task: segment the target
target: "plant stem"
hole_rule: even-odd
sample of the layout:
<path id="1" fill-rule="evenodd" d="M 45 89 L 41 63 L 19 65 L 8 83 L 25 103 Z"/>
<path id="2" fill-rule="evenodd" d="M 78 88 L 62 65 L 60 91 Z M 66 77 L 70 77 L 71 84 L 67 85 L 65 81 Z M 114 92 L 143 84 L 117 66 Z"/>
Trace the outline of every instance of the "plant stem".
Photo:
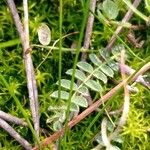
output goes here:
<path id="1" fill-rule="evenodd" d="M 98 0 L 90 0 L 90 11 L 92 12 L 89 12 L 89 15 L 87 23 L 86 28 L 85 34 L 83 48 L 86 49 L 84 50 L 89 49 L 90 42 L 92 33 L 93 26 L 94 20 L 94 15 L 93 14 L 95 11 L 96 5 L 96 1 Z M 85 52 L 83 52 L 81 58 L 82 61 L 85 61 L 87 56 Z"/>
<path id="2" fill-rule="evenodd" d="M 43 48 L 48 49 L 49 49 L 50 52 L 52 52 L 52 50 L 57 50 L 58 52 L 59 48 L 59 47 L 50 46 L 46 46 L 34 44 L 30 46 L 35 47 Z M 82 49 L 81 47 L 80 52 L 84 52 L 91 53 L 93 52 L 98 53 L 98 50 L 88 49 Z M 73 52 L 71 51 L 76 52 L 76 49 L 71 48 L 67 48 L 63 47 L 61 48 L 63 52 Z"/>
<path id="3" fill-rule="evenodd" d="M 147 23 L 149 23 L 149 18 L 139 11 L 127 0 L 123 0 L 124 3 L 136 14 L 140 17 Z"/>
<path id="4" fill-rule="evenodd" d="M 37 90 L 35 77 L 33 65 L 31 55 L 29 52 L 26 56 L 25 53 L 26 51 L 29 47 L 29 40 L 28 29 L 25 29 L 25 32 L 24 30 L 19 16 L 14 2 L 13 0 L 7 0 L 7 3 L 12 15 L 13 19 L 20 37 L 23 49 L 25 65 L 26 72 L 27 78 L 28 89 L 29 95 L 30 105 L 33 119 L 34 125 L 36 132 L 36 136 L 35 133 L 32 131 L 34 137 L 37 142 L 38 143 L 39 143 L 38 139 L 39 131 L 39 125 L 38 108 L 38 95 Z M 26 24 L 29 24 L 27 23 L 28 18 L 27 14 L 28 12 L 29 11 L 25 10 L 25 12 Z M 25 2 L 26 4 L 25 8 L 26 10 L 27 9 L 27 1 Z M 25 28 L 28 28 L 28 26 L 29 25 L 25 25 Z M 30 126 L 30 129 L 32 129 L 32 126 Z"/>
<path id="5" fill-rule="evenodd" d="M 0 44 L 0 48 L 4 48 L 13 46 L 19 44 L 20 44 L 20 39 L 13 39 L 15 40 L 10 40 L 6 42 L 1 42 Z"/>
<path id="6" fill-rule="evenodd" d="M 36 135 L 32 125 L 25 110 L 23 109 L 22 105 L 19 100 L 14 93 L 15 92 L 10 91 L 9 89 L 9 85 L 3 76 L 3 75 L 0 74 L 0 79 L 4 84 L 6 88 L 7 88 L 9 93 L 14 100 L 17 106 L 21 112 L 25 119 L 34 137 L 37 142 L 39 143 L 38 139 Z"/>
<path id="7" fill-rule="evenodd" d="M 58 86 L 59 84 L 58 91 L 58 100 L 61 101 L 61 78 L 62 64 L 62 29 L 63 15 L 62 17 L 63 13 L 63 1 L 61 0 L 59 0 L 59 9 L 60 7 L 59 12 L 59 59 L 58 74 Z M 61 147 L 61 139 L 59 139 L 59 150 Z"/>
<path id="8" fill-rule="evenodd" d="M 32 114 L 34 126 L 35 131 L 38 137 L 39 137 L 39 112 L 38 95 L 36 83 L 34 69 L 32 60 L 31 55 L 29 52 L 28 54 L 24 56 L 25 60 L 26 71 L 27 79 L 28 88 L 30 104 L 30 107 Z M 23 0 L 24 14 L 24 29 L 25 37 L 24 54 L 29 47 L 30 47 L 29 44 L 29 33 L 28 16 L 28 2 L 27 0 Z"/>
<path id="9" fill-rule="evenodd" d="M 83 14 L 84 14 L 82 23 L 81 27 L 80 36 L 79 34 L 79 39 L 77 47 L 76 54 L 73 66 L 73 68 L 71 82 L 69 96 L 67 106 L 66 115 L 65 130 L 65 140 L 67 139 L 68 127 L 69 127 L 68 125 L 69 119 L 69 115 L 71 103 L 72 94 L 73 90 L 73 86 L 75 77 L 76 66 L 78 59 L 80 51 L 82 41 L 83 37 L 83 35 L 86 23 L 88 11 L 89 9 L 89 0 L 87 0 L 85 3 L 85 8 Z"/>
<path id="10" fill-rule="evenodd" d="M 13 116 L 10 114 L 4 112 L 0 110 L 0 118 L 5 120 L 19 125 L 26 126 L 28 125 L 24 120 L 17 117 Z"/>
<path id="11" fill-rule="evenodd" d="M 32 148 L 30 144 L 16 132 L 7 122 L 0 118 L 0 127 L 4 129 L 6 131 L 15 139 L 17 140 L 15 141 L 17 141 L 27 150 L 31 150 Z"/>

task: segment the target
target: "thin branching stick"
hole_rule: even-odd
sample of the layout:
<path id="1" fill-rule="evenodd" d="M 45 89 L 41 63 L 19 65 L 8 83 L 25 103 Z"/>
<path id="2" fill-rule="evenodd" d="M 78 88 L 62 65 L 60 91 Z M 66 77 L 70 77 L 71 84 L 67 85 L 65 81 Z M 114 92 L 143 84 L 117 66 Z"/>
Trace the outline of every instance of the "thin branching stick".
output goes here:
<path id="1" fill-rule="evenodd" d="M 14 2 L 13 0 L 7 0 L 7 3 L 9 7 L 13 18 L 19 34 L 23 48 L 24 58 L 26 73 L 27 79 L 28 91 L 29 93 L 30 107 L 32 114 L 34 126 L 37 136 L 39 135 L 39 115 L 38 96 L 35 77 L 34 71 L 33 64 L 32 60 L 31 55 L 30 53 L 26 54 L 25 54 L 26 52 L 29 48 L 29 40 L 28 27 L 27 23 L 28 21 L 28 17 L 27 12 L 28 14 L 27 7 L 27 1 L 23 3 L 26 5 L 24 6 L 26 10 L 25 13 L 25 30 L 23 30 L 23 27 L 19 16 Z"/>
<path id="2" fill-rule="evenodd" d="M 118 26 L 115 32 L 108 43 L 108 45 L 106 47 L 107 50 L 110 50 L 113 46 L 116 40 L 118 35 L 122 32 L 123 28 L 123 26 Z M 128 12 L 127 12 L 122 20 L 122 23 L 125 23 L 129 21 L 133 14 L 133 11 L 130 9 L 129 8 Z M 142 0 L 134 0 L 134 1 L 132 5 L 136 8 L 137 8 L 141 1 Z"/>
<path id="3" fill-rule="evenodd" d="M 90 5 L 90 9 L 88 18 L 86 26 L 85 36 L 84 38 L 83 49 L 86 51 L 82 52 L 81 59 L 82 61 L 86 61 L 87 55 L 87 54 L 86 50 L 89 49 L 91 37 L 93 28 L 94 19 L 94 15 L 93 15 L 95 11 L 96 5 L 96 0 L 90 0 L 90 4 L 88 5 Z M 92 100 L 91 96 L 88 90 L 88 95 L 84 97 L 88 100 L 88 104 L 91 105 L 93 103 Z M 78 79 L 77 83 L 79 84 L 80 82 Z"/>
<path id="4" fill-rule="evenodd" d="M 21 145 L 27 150 L 31 150 L 32 148 L 30 144 L 16 132 L 7 122 L 0 118 L 0 127 L 4 129 L 6 131 L 15 139 L 16 139 L 16 142 L 17 140 L 20 144 Z"/>
<path id="5" fill-rule="evenodd" d="M 71 128 L 82 120 L 87 116 L 97 109 L 100 105 L 108 100 L 113 96 L 123 87 L 126 82 L 127 82 L 127 83 L 131 81 L 133 82 L 136 76 L 137 78 L 137 75 L 140 75 L 144 73 L 143 70 L 146 72 L 146 71 L 150 69 L 150 62 L 146 63 L 142 68 L 141 66 L 141 70 L 140 68 L 137 73 L 132 74 L 131 77 L 128 78 L 124 80 L 112 89 L 102 97 L 90 106 L 80 114 L 77 116 L 72 120 L 68 123 L 68 127 Z M 49 137 L 45 139 L 42 143 L 42 145 L 43 147 L 57 140 L 58 138 L 64 134 L 64 132 L 65 128 L 62 128 L 61 130 L 55 133 Z M 35 147 L 31 150 L 39 150 L 37 149 L 39 148 Z"/>
<path id="6" fill-rule="evenodd" d="M 0 118 L 6 121 L 14 123 L 19 125 L 26 126 L 28 125 L 24 120 L 10 114 L 4 112 L 0 110 Z"/>
<path id="7" fill-rule="evenodd" d="M 30 102 L 30 106 L 32 114 L 34 124 L 34 128 L 37 135 L 38 137 L 39 135 L 39 112 L 38 95 L 36 83 L 35 77 L 33 64 L 32 60 L 31 55 L 29 52 L 26 56 L 25 54 L 25 62 L 27 78 L 28 87 Z M 25 40 L 26 40 L 25 44 L 26 48 L 25 51 L 30 47 L 29 44 L 29 33 L 28 16 L 28 2 L 27 0 L 23 0 L 24 12 L 24 24 Z"/>
<path id="8" fill-rule="evenodd" d="M 90 9 L 89 16 L 87 22 L 85 34 L 83 48 L 85 49 L 89 49 L 91 37 L 93 28 L 94 19 L 94 15 L 93 15 L 95 11 L 96 5 L 96 1 L 98 0 L 90 0 Z M 85 61 L 87 56 L 86 53 L 84 53 L 83 51 L 81 60 Z"/>

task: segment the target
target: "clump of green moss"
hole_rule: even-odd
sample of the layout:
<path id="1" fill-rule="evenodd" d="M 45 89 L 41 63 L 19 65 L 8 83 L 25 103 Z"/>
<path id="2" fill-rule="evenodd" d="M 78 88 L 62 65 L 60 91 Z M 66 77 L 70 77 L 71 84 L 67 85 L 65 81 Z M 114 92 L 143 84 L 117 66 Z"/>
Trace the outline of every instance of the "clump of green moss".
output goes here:
<path id="1" fill-rule="evenodd" d="M 122 147 L 123 150 L 127 150 L 125 149 L 132 150 L 148 150 L 150 147 L 149 142 L 148 142 L 150 138 L 149 139 L 149 135 L 148 131 L 150 126 L 150 119 L 146 114 L 146 110 L 142 109 L 138 109 L 134 104 L 133 102 L 130 107 L 129 117 L 128 115 L 128 117 L 126 126 L 124 126 L 122 134 L 123 140 L 124 141 Z"/>

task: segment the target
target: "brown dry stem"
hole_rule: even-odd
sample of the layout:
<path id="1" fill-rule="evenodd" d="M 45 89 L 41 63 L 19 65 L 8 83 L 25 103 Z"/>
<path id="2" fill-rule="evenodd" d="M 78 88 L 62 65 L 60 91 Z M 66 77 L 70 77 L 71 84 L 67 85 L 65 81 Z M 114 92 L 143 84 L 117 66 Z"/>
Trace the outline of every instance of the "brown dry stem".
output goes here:
<path id="1" fill-rule="evenodd" d="M 39 136 L 39 112 L 38 99 L 38 95 L 36 83 L 34 69 L 32 60 L 31 55 L 29 52 L 27 55 L 25 55 L 26 51 L 30 48 L 29 43 L 29 37 L 28 20 L 28 8 L 27 1 L 28 0 L 24 1 L 24 6 L 25 12 L 24 10 L 25 16 L 24 15 L 25 20 L 24 29 L 23 28 L 20 18 L 18 14 L 16 6 L 13 0 L 7 0 L 7 3 L 13 18 L 15 24 L 20 37 L 23 48 L 24 57 L 25 67 L 27 79 L 28 93 L 29 93 L 30 107 L 32 114 L 34 126 L 37 136 Z"/>
<path id="2" fill-rule="evenodd" d="M 94 15 L 93 15 L 95 11 L 96 5 L 96 0 L 90 0 L 90 10 L 88 19 L 86 27 L 85 35 L 83 47 L 85 49 L 89 49 L 91 37 L 93 28 L 94 19 Z M 85 61 L 87 56 L 86 52 L 83 52 L 81 58 L 82 61 Z"/>
<path id="3" fill-rule="evenodd" d="M 8 121 L 19 125 L 26 126 L 28 125 L 24 120 L 19 118 L 15 116 L 13 116 L 10 114 L 4 112 L 0 110 L 0 118 L 6 120 L 4 121 Z"/>
<path id="4" fill-rule="evenodd" d="M 20 144 L 21 145 L 27 150 L 31 150 L 32 148 L 30 144 L 16 132 L 7 122 L 0 118 L 0 127 L 4 129 L 6 131 L 15 139 L 16 139 L 16 142 L 17 140 Z"/>

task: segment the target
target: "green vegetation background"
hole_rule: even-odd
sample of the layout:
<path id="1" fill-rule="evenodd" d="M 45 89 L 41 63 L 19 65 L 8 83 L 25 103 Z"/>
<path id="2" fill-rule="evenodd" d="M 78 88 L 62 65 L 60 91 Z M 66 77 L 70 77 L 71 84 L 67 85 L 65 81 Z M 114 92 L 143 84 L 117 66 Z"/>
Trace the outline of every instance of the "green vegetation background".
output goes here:
<path id="1" fill-rule="evenodd" d="M 29 102 L 26 84 L 26 79 L 23 58 L 23 53 L 22 49 L 15 26 L 8 8 L 4 1 L 0 1 L 0 71 L 7 81 L 9 85 L 9 89 L 6 88 L 0 80 L 0 109 L 11 114 L 19 117 L 23 117 L 16 105 L 13 99 L 8 92 L 10 90 L 15 93 L 31 120 L 31 115 L 29 109 Z M 123 150 L 150 150 L 150 135 L 147 130 L 150 129 L 150 93 L 147 89 L 140 85 L 137 85 L 139 90 L 138 94 L 132 94 L 131 97 L 130 111 L 126 126 L 123 129 L 121 135 L 124 143 L 114 143 L 117 145 Z M 52 113 L 48 111 L 48 107 L 60 105 L 59 101 L 50 98 L 50 94 L 57 89 L 56 83 L 58 79 L 58 50 L 53 50 L 44 63 L 37 69 L 37 67 L 43 59 L 48 54 L 48 49 L 34 48 L 33 50 L 32 57 L 34 64 L 38 86 L 40 107 L 40 127 L 47 129 L 52 134 L 53 132 L 52 125 L 45 122 Z M 39 44 L 37 33 L 37 29 L 40 23 L 45 22 L 50 27 L 52 34 L 51 46 L 59 37 L 59 0 L 42 0 L 38 1 L 34 0 L 29 0 L 29 14 L 30 36 L 30 40 L 31 44 Z M 94 140 L 95 135 L 100 132 L 100 126 L 104 113 L 99 117 L 91 128 L 86 133 L 83 140 L 80 139 L 89 125 L 98 113 L 94 112 L 77 125 L 70 131 L 67 146 L 64 148 L 62 144 L 62 149 L 71 150 L 87 150 L 94 147 L 97 144 Z M 63 35 L 74 32 L 80 31 L 83 11 L 82 4 L 79 0 L 64 0 L 63 15 L 63 24 L 62 31 Z M 108 29 L 107 25 L 104 24 L 95 19 L 92 38 L 92 48 L 97 50 L 103 47 L 105 47 L 112 34 Z M 141 36 L 145 41 L 143 48 L 139 49 L 135 49 L 127 42 L 125 37 L 127 30 L 121 35 L 122 40 L 126 41 L 126 44 L 130 46 L 133 52 L 142 59 L 147 58 L 150 54 L 150 31 L 149 27 L 145 27 L 142 31 L 137 31 L 136 35 Z M 0 150 L 20 150 L 21 148 L 16 141 L 9 136 L 4 130 L 0 129 Z M 63 52 L 62 57 L 62 78 L 69 78 L 64 74 L 68 69 L 72 68 L 73 62 L 75 56 L 70 52 Z M 110 107 L 114 110 L 121 107 L 123 98 L 122 93 L 118 93 L 115 97 L 113 97 L 108 107 Z M 33 138 L 30 131 L 26 128 L 12 124 L 13 127 L 24 137 L 33 143 Z M 79 34 L 77 34 L 64 38 L 62 47 L 70 48 L 73 42 L 78 40 Z M 128 53 L 127 63 L 135 69 L 138 67 L 141 62 L 135 57 L 134 57 Z M 124 15 L 126 13 L 127 9 L 121 1 L 117 0 L 120 8 L 120 13 L 116 20 L 120 20 Z M 145 24 L 143 20 L 135 15 L 131 18 L 131 23 L 140 25 L 141 24 Z M 23 13 L 22 2 L 19 1 L 15 1 L 17 5 L 20 16 L 22 17 Z M 143 2 L 139 8 L 145 15 L 149 15 Z M 104 87 L 106 91 L 110 90 L 113 85 L 110 83 Z M 3 42 L 9 42 L 16 43 L 11 46 L 3 44 Z M 120 77 L 120 73 L 114 77 L 118 80 Z M 41 139 L 45 139 L 46 135 L 42 134 Z M 110 27 L 115 30 L 115 25 Z"/>

